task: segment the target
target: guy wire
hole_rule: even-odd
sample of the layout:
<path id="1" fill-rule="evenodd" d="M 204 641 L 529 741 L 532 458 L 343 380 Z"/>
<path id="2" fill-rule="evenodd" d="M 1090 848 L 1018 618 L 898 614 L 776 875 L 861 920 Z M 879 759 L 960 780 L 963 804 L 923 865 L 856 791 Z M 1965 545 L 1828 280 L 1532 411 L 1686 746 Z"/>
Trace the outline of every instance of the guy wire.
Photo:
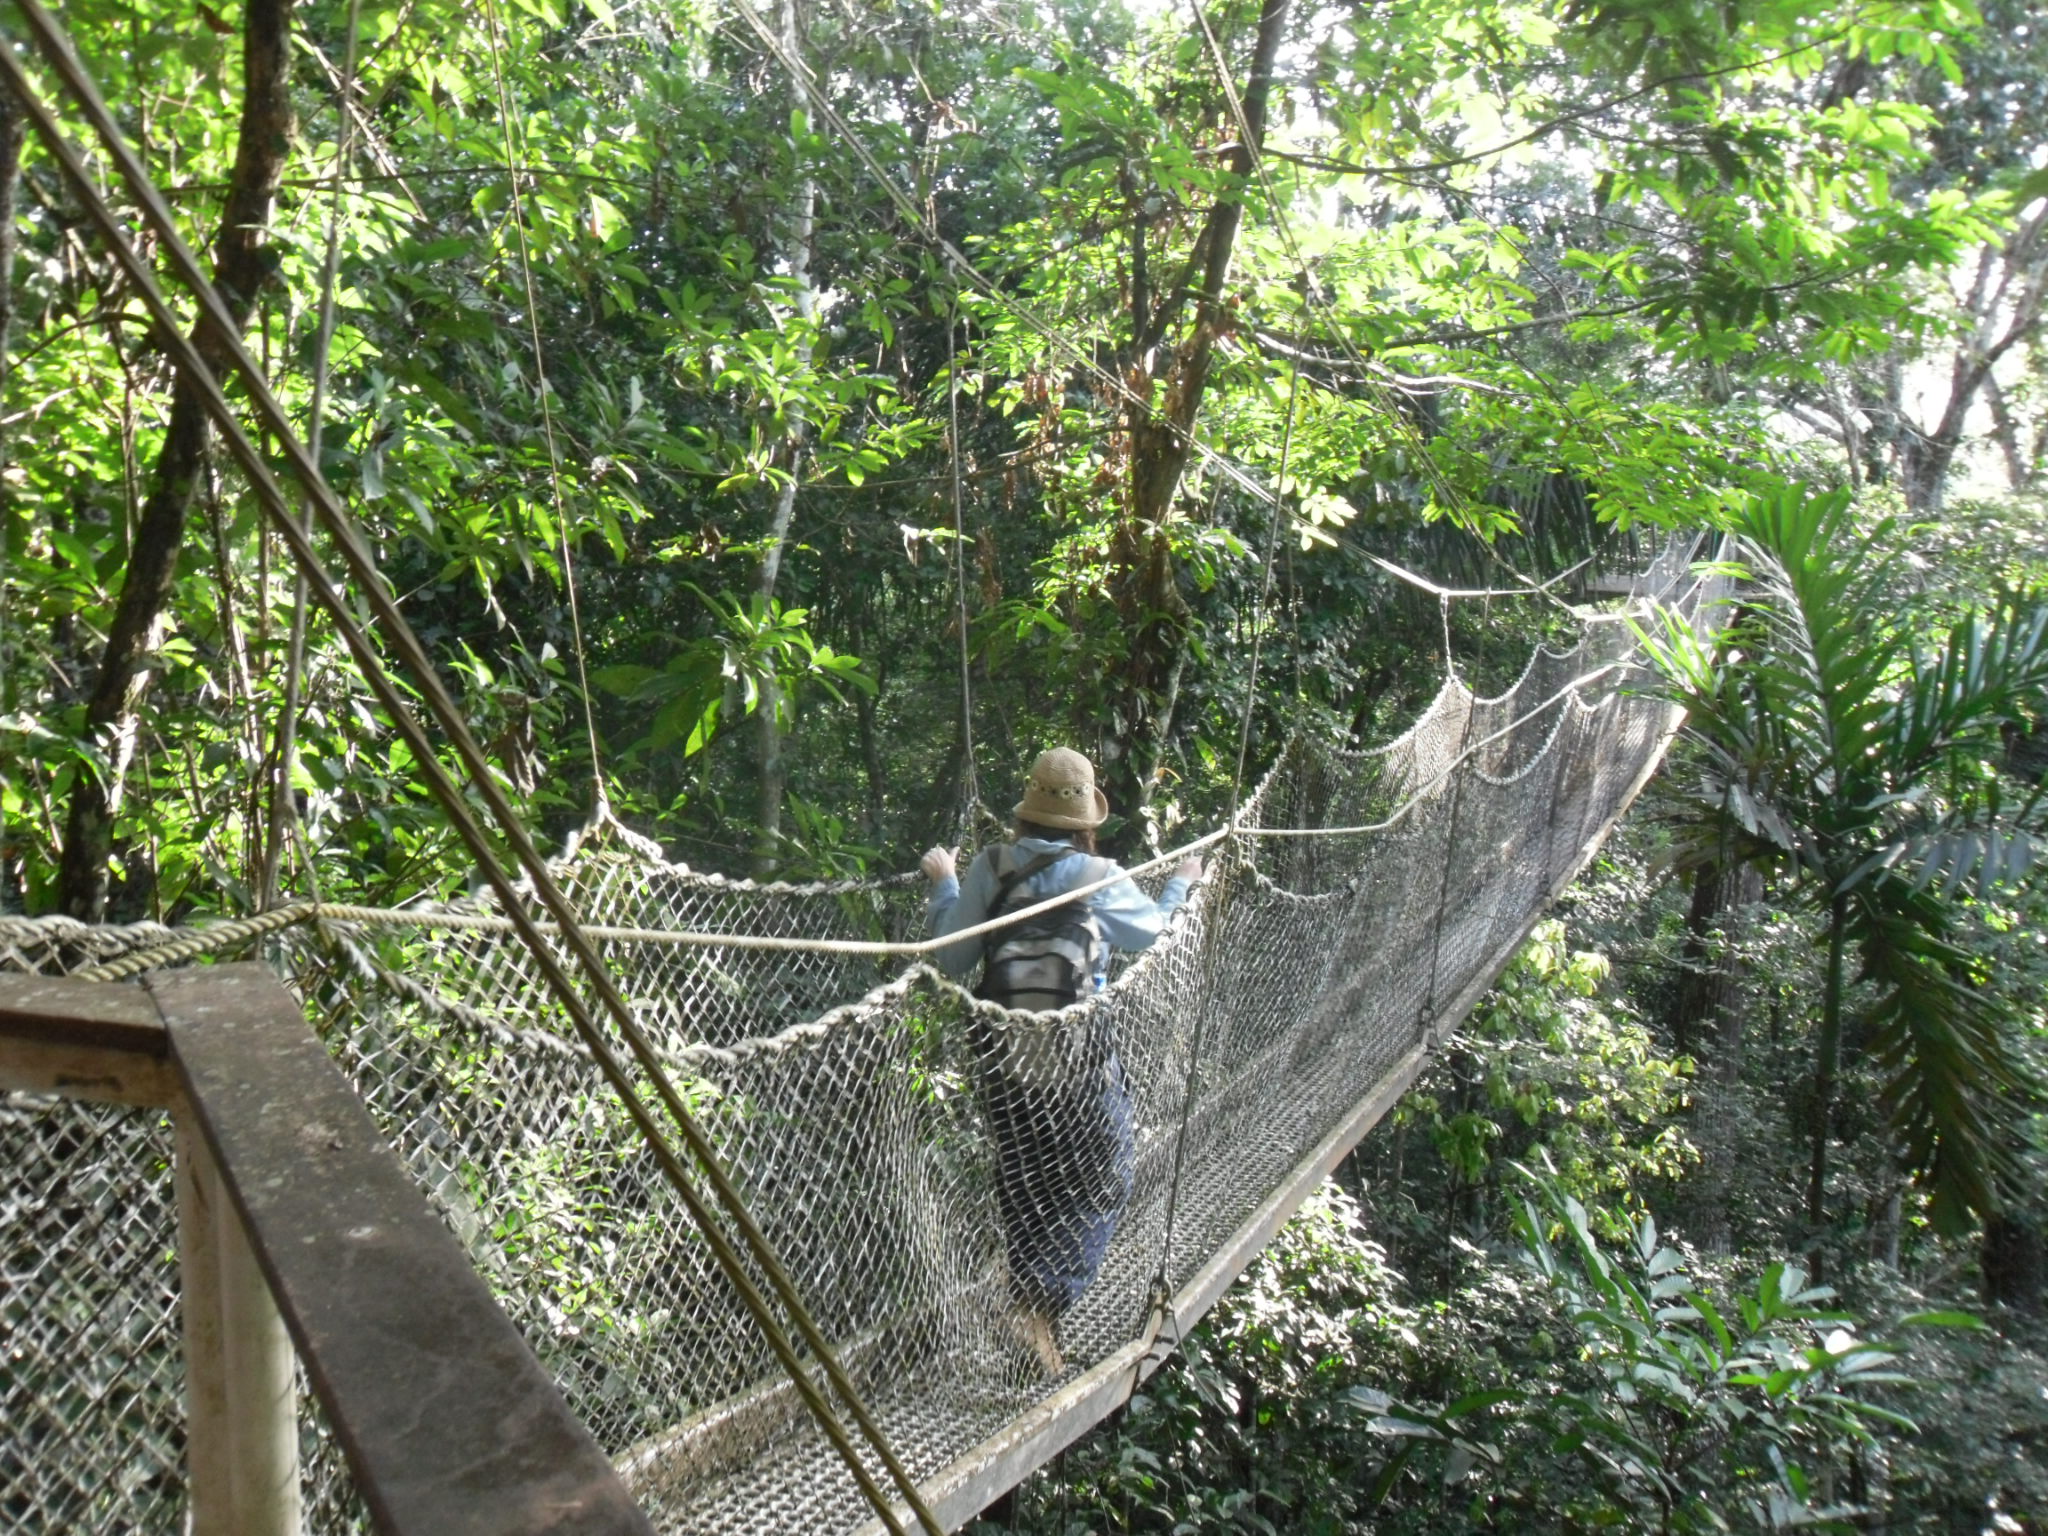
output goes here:
<path id="1" fill-rule="evenodd" d="M 1239 740 L 1231 791 L 1229 824 L 1236 824 L 1248 751 L 1251 722 L 1255 707 L 1263 634 L 1273 583 L 1273 566 L 1280 526 L 1285 519 L 1284 503 L 1300 376 L 1299 367 L 1289 367 L 1290 379 L 1277 480 L 1278 497 L 1269 510 L 1268 538 L 1262 562 L 1261 588 L 1256 612 L 1245 705 L 1241 715 Z"/>
<path id="2" fill-rule="evenodd" d="M 948 393 L 949 425 L 954 532 L 954 572 L 959 640 L 963 742 L 965 754 L 965 787 L 968 807 L 978 807 L 981 801 L 973 731 L 973 710 L 965 567 L 964 502 L 961 462 L 962 447 L 960 435 L 958 363 L 954 332 L 959 316 L 957 302 L 947 320 Z"/>
<path id="3" fill-rule="evenodd" d="M 1258 669 L 1265 618 L 1272 585 L 1272 565 L 1284 512 L 1280 499 L 1270 506 L 1267 546 L 1262 564 L 1261 588 L 1253 629 L 1253 646 L 1232 783 L 1226 838 L 1216 858 L 1219 864 L 1233 853 L 1252 718 L 1255 710 Z M 1161 1295 L 1167 1294 L 1167 1267 L 1171 1259 L 1178 1203 L 1183 1177 L 1189 1117 L 1199 1082 L 1199 1072 L 1207 1013 L 1206 1008 L 1197 1015 L 1190 1042 L 1186 1087 L 1176 1135 L 1165 1213 L 1160 1266 L 1154 1285 Z M 1299 370 L 1292 368 L 1277 483 L 1279 497 L 1285 497 Z M 1228 874 L 1219 870 L 1219 878 L 1210 886 L 1210 901 L 1221 900 Z M 1205 968 L 1214 968 L 1214 938 L 1202 956 Z"/>
<path id="4" fill-rule="evenodd" d="M 512 213 L 547 456 L 551 494 L 591 763 L 594 822 L 607 818 L 609 809 L 589 679 L 576 572 L 561 481 L 560 457 L 551 406 L 552 389 L 545 363 L 520 177 L 523 158 L 514 145 L 510 96 L 505 73 L 498 11 L 494 0 L 484 0 Z"/>

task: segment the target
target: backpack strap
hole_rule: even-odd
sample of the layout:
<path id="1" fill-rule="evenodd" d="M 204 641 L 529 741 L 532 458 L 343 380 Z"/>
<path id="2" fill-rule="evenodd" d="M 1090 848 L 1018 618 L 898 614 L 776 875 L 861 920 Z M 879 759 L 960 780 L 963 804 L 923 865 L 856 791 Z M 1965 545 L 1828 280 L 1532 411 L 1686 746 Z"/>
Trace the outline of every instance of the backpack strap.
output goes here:
<path id="1" fill-rule="evenodd" d="M 1031 876 L 1049 867 L 1077 850 L 1069 848 L 1036 855 L 1000 876 L 989 909 L 990 916 L 1001 915 L 1007 908 L 1011 896 L 1018 885 Z M 1006 845 L 1014 855 L 1015 844 Z"/>

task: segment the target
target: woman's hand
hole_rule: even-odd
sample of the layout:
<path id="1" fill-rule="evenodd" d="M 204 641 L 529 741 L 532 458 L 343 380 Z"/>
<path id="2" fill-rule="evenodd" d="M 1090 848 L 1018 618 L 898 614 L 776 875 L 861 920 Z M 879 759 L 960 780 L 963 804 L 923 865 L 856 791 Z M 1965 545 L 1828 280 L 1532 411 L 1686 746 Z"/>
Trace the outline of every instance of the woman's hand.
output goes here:
<path id="1" fill-rule="evenodd" d="M 920 869 L 934 885 L 956 877 L 956 865 L 954 853 L 946 848 L 934 846 L 921 857 Z"/>
<path id="2" fill-rule="evenodd" d="M 1174 869 L 1173 876 L 1190 882 L 1199 880 L 1202 876 L 1204 868 L 1202 859 L 1198 856 L 1189 856 L 1181 861 Z"/>

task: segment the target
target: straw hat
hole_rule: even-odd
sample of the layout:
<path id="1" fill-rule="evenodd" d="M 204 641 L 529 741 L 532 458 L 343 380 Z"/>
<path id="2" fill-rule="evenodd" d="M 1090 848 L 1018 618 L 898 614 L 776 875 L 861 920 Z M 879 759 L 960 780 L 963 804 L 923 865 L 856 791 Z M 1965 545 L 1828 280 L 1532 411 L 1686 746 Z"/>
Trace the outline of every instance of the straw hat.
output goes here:
<path id="1" fill-rule="evenodd" d="M 1065 829 L 1090 829 L 1100 826 L 1110 814 L 1107 799 L 1095 784 L 1093 767 L 1086 757 L 1072 749 L 1056 748 L 1041 753 L 1030 770 L 1022 800 L 1014 807 L 1014 814 L 1021 819 L 1051 827 Z"/>

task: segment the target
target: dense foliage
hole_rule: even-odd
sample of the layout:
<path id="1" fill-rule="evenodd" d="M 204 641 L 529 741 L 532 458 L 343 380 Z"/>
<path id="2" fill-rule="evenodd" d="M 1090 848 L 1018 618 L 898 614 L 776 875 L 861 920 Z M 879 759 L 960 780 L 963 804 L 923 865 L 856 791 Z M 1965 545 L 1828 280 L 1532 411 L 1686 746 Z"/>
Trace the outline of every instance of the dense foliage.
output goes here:
<path id="1" fill-rule="evenodd" d="M 703 868 L 796 876 L 900 869 L 995 806 L 1039 747 L 1073 743 L 1103 765 L 1117 852 L 1206 823 L 1291 728 L 1359 744 L 1397 727 L 1452 666 L 1483 687 L 1508 680 L 1593 578 L 1672 526 L 1736 531 L 1749 604 L 1713 652 L 1665 640 L 1668 679 L 1695 717 L 1676 769 L 1568 909 L 1583 953 L 1546 927 L 1421 1085 L 1319 1203 L 1113 1429 L 1015 1499 L 1010 1523 L 1050 1529 L 1697 1529 L 1810 1522 L 2020 1530 L 2047 1510 L 2041 1366 L 2048 1143 L 2041 1116 L 2043 931 L 2029 876 L 2041 773 L 2041 477 L 2048 449 L 2041 327 L 2048 296 L 2048 31 L 2020 0 L 1434 0 L 1041 6 L 553 0 L 247 0 L 233 7 L 67 0 L 62 19 L 520 809 L 550 842 L 609 812 Z M 331 625 L 299 600 L 293 567 L 56 162 L 0 88 L 0 910 L 178 921 L 309 892 L 379 903 L 461 889 L 475 873 Z M 47 100 L 57 84 L 9 10 L 0 37 Z M 62 110 L 102 189 L 135 212 L 108 155 Z M 1499 596 L 1441 600 L 1400 570 Z M 562 1180 L 537 1152 L 536 1210 Z"/>
<path id="2" fill-rule="evenodd" d="M 214 255 L 278 387 L 322 457 L 509 784 L 557 832 L 589 813 L 598 778 L 615 806 L 702 863 L 838 870 L 945 833 L 971 788 L 1064 736 L 1103 759 L 1121 810 L 1154 812 L 1126 841 L 1217 801 L 1246 706 L 1269 742 L 1298 695 L 1338 729 L 1372 729 L 1427 689 L 1445 659 L 1432 605 L 1367 556 L 1495 585 L 1567 566 L 1617 524 L 1699 522 L 1788 457 L 1779 408 L 1833 397 L 1835 374 L 1940 345 L 1964 323 L 1927 299 L 1959 261 L 2027 256 L 2021 131 L 2000 125 L 2008 172 L 1963 162 L 1939 109 L 1978 78 L 2019 79 L 2026 36 L 1980 44 L 1961 5 L 1849 8 L 1221 8 L 1201 21 L 1073 6 L 1042 27 L 1001 10 L 717 13 L 651 4 L 456 6 L 434 0 L 256 1 L 236 17 L 76 3 L 63 18 L 192 237 Z M 259 899 L 273 869 L 380 900 L 460 878 L 459 861 L 317 618 L 295 671 L 291 574 L 250 499 L 176 413 L 163 351 L 48 158 L 29 142 L 10 219 L 5 686 L 7 898 L 35 909 L 175 915 Z M 1453 615 L 1456 660 L 1510 666 L 1535 612 Z M 1247 698 L 1252 645 L 1271 632 L 1262 700 Z M 963 719 L 959 652 L 964 622 L 975 708 Z M 792 43 L 818 85 L 798 92 L 784 67 Z"/>

